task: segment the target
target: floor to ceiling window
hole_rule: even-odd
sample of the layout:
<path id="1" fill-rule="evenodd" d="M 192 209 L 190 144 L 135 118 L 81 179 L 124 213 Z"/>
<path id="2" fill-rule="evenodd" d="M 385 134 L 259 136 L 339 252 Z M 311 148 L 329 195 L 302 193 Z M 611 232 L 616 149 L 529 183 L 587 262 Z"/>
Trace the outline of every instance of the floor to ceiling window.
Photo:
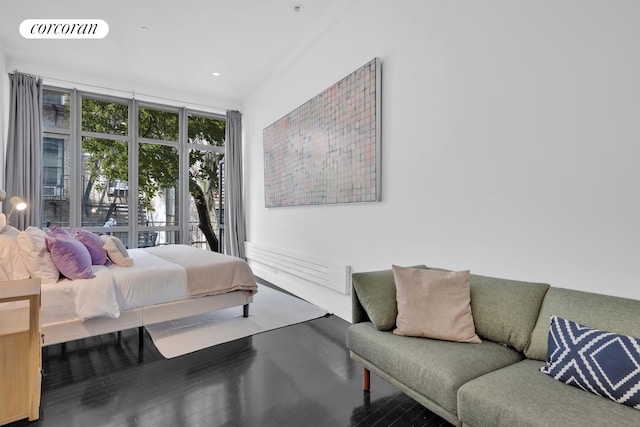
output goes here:
<path id="1" fill-rule="evenodd" d="M 192 243 L 202 247 L 208 243 L 209 246 L 221 245 L 221 238 L 223 227 L 224 208 L 223 185 L 223 177 L 220 170 L 220 163 L 223 159 L 224 153 L 225 121 L 192 113 L 187 116 L 189 169 L 188 173 L 189 187 L 189 212 L 191 218 L 198 218 L 198 223 L 190 223 L 189 232 Z"/>
<path id="2" fill-rule="evenodd" d="M 69 171 L 71 123 L 70 92 L 61 90 L 60 91 L 46 90 L 43 95 L 43 192 L 43 225 L 52 224 L 63 224 L 68 227 L 70 210 L 69 201 Z"/>
<path id="3" fill-rule="evenodd" d="M 80 197 L 80 212 L 75 221 L 70 218 L 70 224 L 77 224 L 78 220 L 83 228 L 92 229 L 110 227 L 109 232 L 115 234 L 126 244 L 130 245 L 129 215 L 130 216 L 128 183 L 129 179 L 129 103 L 125 101 L 115 101 L 111 99 L 99 99 L 81 95 L 78 99 L 80 110 L 80 120 L 79 145 L 77 149 L 80 153 L 80 180 L 74 180 L 76 187 L 72 193 Z M 72 204 L 75 208 L 79 203 L 74 203 L 71 197 Z"/>
<path id="4" fill-rule="evenodd" d="M 179 231 L 180 219 L 179 208 L 181 151 L 180 136 L 180 112 L 147 107 L 139 107 L 137 112 L 138 126 L 137 162 L 138 166 L 138 215 L 137 220 L 140 231 L 138 235 L 138 247 L 152 246 L 158 243 L 175 243 L 180 241 Z"/>
<path id="5" fill-rule="evenodd" d="M 44 90 L 43 181 L 43 199 L 42 226 L 80 227 L 97 232 L 115 234 L 131 248 L 176 243 L 187 243 L 217 251 L 222 227 L 223 202 L 220 182 L 219 165 L 224 156 L 225 117 L 187 109 L 77 91 L 49 87 Z"/>

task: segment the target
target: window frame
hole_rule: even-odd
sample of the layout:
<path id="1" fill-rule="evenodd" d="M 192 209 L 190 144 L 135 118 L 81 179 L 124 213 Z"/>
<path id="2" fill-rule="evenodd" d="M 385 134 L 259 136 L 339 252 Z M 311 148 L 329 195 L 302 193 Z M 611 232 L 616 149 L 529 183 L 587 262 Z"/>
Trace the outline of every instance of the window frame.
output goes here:
<path id="1" fill-rule="evenodd" d="M 65 171 L 69 177 L 68 197 L 69 205 L 69 228 L 80 227 L 96 232 L 105 232 L 128 233 L 128 248 L 138 248 L 138 232 L 174 232 L 178 235 L 175 243 L 191 244 L 189 233 L 189 207 L 190 203 L 189 182 L 189 154 L 192 149 L 217 152 L 224 155 L 226 141 L 220 146 L 191 143 L 188 139 L 188 121 L 190 114 L 226 122 L 226 117 L 222 114 L 210 112 L 184 107 L 138 100 L 134 97 L 130 98 L 103 94 L 82 90 L 45 85 L 44 91 L 69 95 L 70 110 L 69 129 L 43 126 L 43 138 L 66 138 L 69 145 L 69 168 Z M 137 196 L 128 198 L 127 205 L 130 212 L 138 212 L 138 175 L 139 169 L 138 144 L 153 144 L 169 146 L 176 148 L 179 156 L 179 182 L 177 187 L 178 221 L 177 225 L 151 226 L 138 223 L 137 216 L 126 225 L 109 227 L 82 225 L 82 155 L 82 141 L 84 137 L 89 137 L 126 142 L 128 149 L 128 194 Z M 82 115 L 82 99 L 91 99 L 104 102 L 123 104 L 128 106 L 128 135 L 109 134 L 83 130 Z M 171 141 L 138 137 L 140 108 L 178 113 L 178 141 Z M 41 211 L 41 223 L 45 220 Z"/>
<path id="2" fill-rule="evenodd" d="M 150 226 L 138 224 L 136 220 L 136 237 L 140 231 L 145 232 L 178 232 L 177 244 L 183 242 L 190 244 L 192 242 L 186 242 L 188 235 L 186 231 L 188 226 L 188 211 L 184 207 L 184 201 L 185 189 L 188 198 L 188 186 L 182 185 L 186 170 L 188 170 L 188 157 L 186 167 L 184 160 L 184 145 L 182 136 L 185 131 L 182 118 L 185 110 L 182 108 L 147 102 L 138 101 L 134 101 L 135 129 L 135 140 L 133 144 L 135 147 L 135 180 L 136 194 L 138 194 L 138 172 L 139 168 L 138 145 L 144 143 L 158 145 L 169 146 L 177 149 L 179 158 L 179 183 L 177 187 L 178 208 L 178 224 L 169 226 Z M 138 137 L 139 113 L 139 108 L 143 108 L 168 112 L 178 113 L 178 141 L 159 140 L 148 138 Z M 136 196 L 135 207 L 137 213 L 138 208 L 138 198 Z"/>

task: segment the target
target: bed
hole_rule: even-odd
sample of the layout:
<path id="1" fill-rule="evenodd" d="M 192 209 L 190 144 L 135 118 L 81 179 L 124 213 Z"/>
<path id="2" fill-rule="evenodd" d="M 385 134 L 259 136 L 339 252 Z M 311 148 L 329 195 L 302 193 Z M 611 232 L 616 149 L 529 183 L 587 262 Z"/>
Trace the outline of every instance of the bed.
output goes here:
<path id="1" fill-rule="evenodd" d="M 43 280 L 41 287 L 41 329 L 44 346 L 105 334 L 233 307 L 242 307 L 242 314 L 247 318 L 252 297 L 257 291 L 257 285 L 249 265 L 242 259 L 196 248 L 186 245 L 166 245 L 147 248 L 129 249 L 127 253 L 131 266 L 124 266 L 109 262 L 105 265 L 90 265 L 91 278 L 64 278 Z M 20 266 L 22 261 L 26 266 L 35 262 L 28 257 L 30 253 L 37 258 L 36 262 L 48 262 L 50 254 L 39 247 L 45 233 L 41 230 L 30 227 L 24 232 L 1 233 L 0 249 L 5 267 L 11 266 L 12 270 L 3 272 L 12 280 L 24 278 L 25 274 L 36 277 Z M 33 242 L 37 242 L 35 249 L 28 245 Z"/>
<path id="2" fill-rule="evenodd" d="M 42 303 L 41 312 L 43 340 L 44 346 L 181 318 L 237 306 L 242 307 L 244 317 L 248 316 L 249 305 L 258 288 L 248 265 L 241 259 L 184 245 L 170 245 L 141 249 L 130 249 L 128 253 L 135 263 L 131 267 L 111 266 L 93 266 L 95 279 L 61 279 L 58 283 L 42 284 L 41 299 Z"/>

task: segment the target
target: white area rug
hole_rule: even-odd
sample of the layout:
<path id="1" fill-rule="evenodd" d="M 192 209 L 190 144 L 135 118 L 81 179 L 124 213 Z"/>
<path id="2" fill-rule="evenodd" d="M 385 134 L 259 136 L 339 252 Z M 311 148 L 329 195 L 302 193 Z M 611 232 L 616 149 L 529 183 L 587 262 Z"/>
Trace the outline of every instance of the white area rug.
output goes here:
<path id="1" fill-rule="evenodd" d="M 212 346 L 244 337 L 321 317 L 327 314 L 327 311 L 305 301 L 265 286 L 260 286 L 259 290 L 250 306 L 249 318 L 242 317 L 242 307 L 236 307 L 168 322 L 151 325 L 145 327 L 159 351 L 166 358 L 172 358 Z"/>

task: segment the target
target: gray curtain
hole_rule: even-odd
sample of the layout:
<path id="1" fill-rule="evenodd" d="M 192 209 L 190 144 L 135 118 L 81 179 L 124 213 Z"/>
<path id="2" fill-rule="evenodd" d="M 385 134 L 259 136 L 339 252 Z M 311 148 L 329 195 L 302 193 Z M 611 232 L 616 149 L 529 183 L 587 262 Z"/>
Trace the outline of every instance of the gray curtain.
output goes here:
<path id="1" fill-rule="evenodd" d="M 42 121 L 41 117 L 42 103 L 42 80 L 34 76 L 17 72 L 9 74 L 10 84 L 10 103 L 5 175 L 5 190 L 7 194 L 7 199 L 3 204 L 3 211 L 8 214 L 11 209 L 9 198 L 15 196 L 22 198 L 28 205 L 26 211 L 13 213 L 10 224 L 22 230 L 31 225 L 40 226 L 42 157 Z"/>
<path id="2" fill-rule="evenodd" d="M 243 205 L 242 170 L 242 126 L 241 113 L 237 111 L 227 111 L 225 146 L 225 172 L 224 187 L 226 197 L 224 214 L 225 224 L 225 231 L 224 236 L 226 253 L 230 255 L 245 259 L 245 249 L 244 245 L 246 237 L 244 209 Z"/>

